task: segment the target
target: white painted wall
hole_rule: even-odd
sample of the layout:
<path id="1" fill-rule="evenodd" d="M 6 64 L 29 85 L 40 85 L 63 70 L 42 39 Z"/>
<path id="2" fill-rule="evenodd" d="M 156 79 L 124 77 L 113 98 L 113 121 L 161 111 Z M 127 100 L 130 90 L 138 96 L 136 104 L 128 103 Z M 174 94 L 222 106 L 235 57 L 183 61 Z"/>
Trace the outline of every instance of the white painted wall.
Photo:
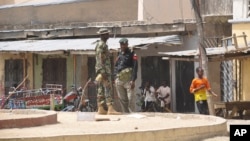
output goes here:
<path id="1" fill-rule="evenodd" d="M 234 20 L 238 19 L 247 18 L 248 6 L 249 0 L 234 0 L 233 3 L 233 18 Z"/>

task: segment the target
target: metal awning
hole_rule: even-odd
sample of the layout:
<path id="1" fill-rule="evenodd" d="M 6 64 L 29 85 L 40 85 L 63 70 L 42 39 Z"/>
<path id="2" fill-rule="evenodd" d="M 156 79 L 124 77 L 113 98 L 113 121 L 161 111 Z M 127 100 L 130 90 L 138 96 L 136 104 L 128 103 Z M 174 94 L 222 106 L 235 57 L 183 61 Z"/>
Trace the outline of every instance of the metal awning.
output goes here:
<path id="1" fill-rule="evenodd" d="M 206 48 L 207 58 L 208 56 L 208 61 L 221 61 L 225 60 L 238 59 L 243 58 L 250 57 L 250 47 L 245 47 L 235 48 L 235 46 L 228 46 L 227 48 L 223 47 Z M 198 58 L 200 54 L 198 49 L 194 50 L 189 50 L 173 52 L 158 52 L 159 55 L 160 53 L 163 57 L 164 55 L 163 59 L 170 59 L 182 61 L 199 61 L 199 58 Z"/>
<path id="2" fill-rule="evenodd" d="M 71 54 L 93 54 L 95 47 L 95 42 L 100 39 L 98 38 L 88 38 L 84 39 L 68 39 L 46 40 L 33 40 L 11 41 L 4 41 L 0 42 L 0 53 L 27 53 L 48 54 L 61 54 L 67 52 Z M 163 44 L 169 46 L 178 46 L 182 44 L 182 42 L 180 36 L 176 35 L 172 35 L 168 36 L 153 37 L 143 38 L 128 38 L 130 47 L 140 48 L 152 44 Z M 120 48 L 119 41 L 122 38 L 110 38 L 107 43 L 109 47 L 110 50 L 117 50 Z"/>
<path id="3" fill-rule="evenodd" d="M 69 3 L 73 2 L 77 2 L 80 0 L 28 0 L 30 1 L 25 1 L 14 4 L 4 5 L 0 6 L 0 9 L 7 8 L 17 7 L 28 6 L 36 6 L 49 5 L 58 4 Z M 89 1 L 87 0 L 81 0 L 84 1 Z"/>

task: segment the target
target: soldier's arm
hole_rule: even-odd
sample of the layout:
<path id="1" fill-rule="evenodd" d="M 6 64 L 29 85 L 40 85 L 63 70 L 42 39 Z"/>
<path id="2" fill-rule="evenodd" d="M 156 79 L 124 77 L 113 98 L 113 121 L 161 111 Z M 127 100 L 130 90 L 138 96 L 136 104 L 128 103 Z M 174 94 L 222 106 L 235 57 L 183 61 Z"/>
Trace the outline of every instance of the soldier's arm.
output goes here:
<path id="1" fill-rule="evenodd" d="M 103 44 L 99 43 L 97 49 L 97 56 L 99 61 L 100 59 L 100 67 L 101 65 L 100 73 L 103 73 L 101 74 L 106 73 L 105 62 L 105 57 L 106 57 L 104 53 L 105 52 Z"/>
<path id="2" fill-rule="evenodd" d="M 118 73 L 118 64 L 119 56 L 119 52 L 118 54 L 115 61 L 114 70 L 114 75 L 115 77 Z"/>
<path id="3" fill-rule="evenodd" d="M 99 58 L 101 61 L 100 62 L 103 68 L 105 69 L 104 65 L 105 67 L 105 55 L 103 49 L 101 49 L 101 52 L 99 54 Z"/>

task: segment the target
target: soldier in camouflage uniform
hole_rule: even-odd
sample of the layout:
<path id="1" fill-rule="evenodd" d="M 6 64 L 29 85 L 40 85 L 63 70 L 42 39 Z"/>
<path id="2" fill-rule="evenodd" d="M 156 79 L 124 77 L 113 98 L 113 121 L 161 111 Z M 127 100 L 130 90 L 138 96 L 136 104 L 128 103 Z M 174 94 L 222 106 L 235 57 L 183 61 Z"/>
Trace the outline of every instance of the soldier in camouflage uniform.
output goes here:
<path id="1" fill-rule="evenodd" d="M 96 78 L 97 84 L 97 96 L 98 110 L 98 114 L 120 114 L 120 113 L 115 111 L 113 107 L 113 100 L 111 94 L 111 84 L 112 86 L 111 79 L 111 63 L 109 51 L 108 47 L 106 43 L 109 38 L 109 30 L 105 28 L 102 28 L 97 32 L 100 36 L 101 40 L 97 41 L 95 50 L 96 54 L 96 63 L 95 67 L 97 76 Z M 105 110 L 106 105 L 108 108 L 108 110 Z"/>
<path id="2" fill-rule="evenodd" d="M 123 38 L 119 41 L 120 45 L 120 49 L 121 49 L 118 55 L 118 57 L 115 64 L 115 70 L 116 78 L 115 82 L 116 88 L 123 112 L 127 113 L 136 111 L 135 110 L 135 95 L 134 93 L 135 81 L 137 78 L 137 71 L 138 67 L 137 58 L 136 54 L 131 50 L 128 47 L 128 40 L 125 38 Z"/>

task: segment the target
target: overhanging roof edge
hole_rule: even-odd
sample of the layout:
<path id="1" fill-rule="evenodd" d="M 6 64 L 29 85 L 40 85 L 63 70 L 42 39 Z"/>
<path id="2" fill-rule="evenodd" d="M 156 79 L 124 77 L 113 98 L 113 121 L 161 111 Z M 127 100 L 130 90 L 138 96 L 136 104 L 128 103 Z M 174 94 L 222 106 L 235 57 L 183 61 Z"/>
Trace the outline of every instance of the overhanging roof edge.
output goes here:
<path id="1" fill-rule="evenodd" d="M 69 39 L 47 40 L 32 40 L 12 41 L 8 41 L 0 42 L 0 52 L 22 52 L 37 53 L 54 52 L 58 51 L 65 52 L 63 51 L 70 52 L 71 52 L 75 54 L 78 52 L 82 52 L 86 51 L 86 52 L 95 50 L 95 42 L 100 39 L 98 38 L 89 38 L 85 39 Z M 177 35 L 170 35 L 168 36 L 149 37 L 147 38 L 128 38 L 129 42 L 129 46 L 135 46 L 146 45 L 154 43 L 159 44 L 165 44 L 174 45 L 172 44 L 178 45 L 182 44 L 181 36 Z M 109 47 L 110 50 L 116 50 L 120 48 L 119 40 L 122 38 L 110 38 L 107 43 Z"/>

